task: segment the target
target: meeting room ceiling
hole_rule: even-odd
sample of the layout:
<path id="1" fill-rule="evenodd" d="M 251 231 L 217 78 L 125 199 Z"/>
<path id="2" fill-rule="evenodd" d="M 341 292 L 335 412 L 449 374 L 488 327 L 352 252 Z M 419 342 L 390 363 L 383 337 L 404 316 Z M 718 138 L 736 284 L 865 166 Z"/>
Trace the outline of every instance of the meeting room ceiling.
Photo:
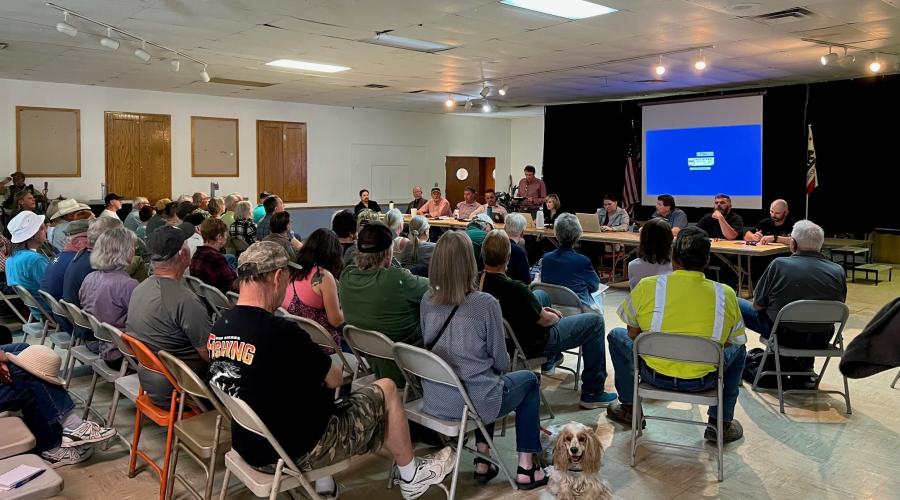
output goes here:
<path id="1" fill-rule="evenodd" d="M 147 65 L 132 54 L 142 44 L 112 33 L 122 44 L 115 52 L 98 44 L 106 29 L 70 16 L 66 22 L 78 30 L 74 38 L 56 30 L 64 15 L 40 0 L 1 0 L 0 9 L 0 69 L 0 78 L 44 81 L 345 106 L 442 113 L 449 94 L 456 103 L 453 112 L 463 112 L 466 98 L 478 99 L 484 82 L 496 87 L 489 100 L 507 111 L 526 106 L 773 84 L 819 81 L 869 75 L 870 59 L 879 57 L 888 73 L 896 73 L 900 46 L 900 0 L 592 0 L 619 11 L 576 21 L 501 4 L 498 0 L 53 0 L 59 6 L 180 51 L 207 64 L 212 83 L 203 83 L 198 64 L 183 59 L 179 72 L 172 71 L 173 54 L 145 45 L 152 58 Z M 447 44 L 454 48 L 431 54 L 362 42 L 385 30 L 394 35 Z M 275 59 L 292 59 L 351 67 L 345 72 L 327 74 L 278 69 L 264 64 Z M 832 50 L 843 57 L 845 45 L 856 63 L 820 65 L 819 58 L 830 50 L 826 44 L 836 44 Z M 701 48 L 709 67 L 701 73 L 692 68 Z M 657 76 L 653 67 L 662 61 L 666 74 Z M 497 87 L 509 86 L 506 96 L 496 96 Z M 272 85 L 253 87 L 249 81 Z"/>

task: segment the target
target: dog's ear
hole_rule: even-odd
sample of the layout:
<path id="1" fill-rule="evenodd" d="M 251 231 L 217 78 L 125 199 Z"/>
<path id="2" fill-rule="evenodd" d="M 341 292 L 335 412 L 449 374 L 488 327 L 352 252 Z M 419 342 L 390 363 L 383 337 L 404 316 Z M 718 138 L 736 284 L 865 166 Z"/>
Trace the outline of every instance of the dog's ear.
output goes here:
<path id="1" fill-rule="evenodd" d="M 553 448 L 553 465 L 556 470 L 563 471 L 568 470 L 570 464 L 568 451 L 566 442 L 570 432 L 567 429 L 558 435 Z"/>
<path id="2" fill-rule="evenodd" d="M 604 450 L 608 449 L 612 444 L 615 428 L 602 414 L 597 423 L 595 433 L 600 442 L 601 445 Z"/>
<path id="3" fill-rule="evenodd" d="M 582 469 L 584 474 L 592 475 L 599 472 L 602 464 L 603 452 L 603 448 L 599 439 L 595 433 L 587 432 L 585 435 L 585 447 L 582 462 Z"/>

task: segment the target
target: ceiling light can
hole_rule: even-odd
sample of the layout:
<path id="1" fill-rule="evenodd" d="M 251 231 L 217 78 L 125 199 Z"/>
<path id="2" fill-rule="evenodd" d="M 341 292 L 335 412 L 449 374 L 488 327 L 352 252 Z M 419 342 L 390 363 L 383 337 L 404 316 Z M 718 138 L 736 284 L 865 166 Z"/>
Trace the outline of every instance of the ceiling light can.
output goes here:
<path id="1" fill-rule="evenodd" d="M 179 72 L 180 70 L 180 61 L 176 59 L 170 62 L 170 65 L 173 72 Z"/>
<path id="2" fill-rule="evenodd" d="M 207 71 L 207 67 L 205 65 L 203 69 L 200 73 L 200 77 L 203 82 L 206 83 L 210 82 L 210 76 Z"/>

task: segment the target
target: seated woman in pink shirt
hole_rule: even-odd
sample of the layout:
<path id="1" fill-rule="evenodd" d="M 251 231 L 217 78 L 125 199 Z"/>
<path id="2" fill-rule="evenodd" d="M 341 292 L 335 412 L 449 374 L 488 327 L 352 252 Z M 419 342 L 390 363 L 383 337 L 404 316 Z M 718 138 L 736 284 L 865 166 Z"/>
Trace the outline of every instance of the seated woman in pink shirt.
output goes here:
<path id="1" fill-rule="evenodd" d="M 337 290 L 337 279 L 343 267 L 342 248 L 336 234 L 329 229 L 317 229 L 311 234 L 298 254 L 297 263 L 302 269 L 291 268 L 292 278 L 288 285 L 282 306 L 291 314 L 309 319 L 318 323 L 329 332 L 337 345 L 341 346 L 342 350 L 349 352 L 349 348 L 343 339 L 342 332 L 344 318 Z"/>

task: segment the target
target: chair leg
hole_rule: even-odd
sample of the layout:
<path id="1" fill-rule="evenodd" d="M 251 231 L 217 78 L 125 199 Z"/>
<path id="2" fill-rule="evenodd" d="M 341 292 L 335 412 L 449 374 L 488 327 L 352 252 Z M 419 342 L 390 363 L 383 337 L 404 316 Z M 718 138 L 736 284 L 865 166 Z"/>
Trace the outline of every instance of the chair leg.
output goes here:
<path id="1" fill-rule="evenodd" d="M 724 437 L 723 406 L 724 400 L 723 396 L 724 388 L 723 379 L 718 379 L 718 393 L 717 416 L 717 450 L 718 472 L 718 481 L 722 482 L 724 478 L 724 462 L 723 458 L 724 448 Z"/>
<path id="2" fill-rule="evenodd" d="M 207 469 L 207 479 L 204 491 L 204 500 L 208 500 L 212 498 L 212 493 L 216 470 L 219 444 L 218 443 L 213 446 L 212 454 Z M 174 471 L 174 465 L 173 467 L 173 473 Z"/>
<path id="3" fill-rule="evenodd" d="M 270 493 L 269 500 L 276 500 L 280 489 L 280 485 L 283 472 L 284 462 L 280 457 L 277 463 L 273 480 L 273 484 Z"/>
<path id="4" fill-rule="evenodd" d="M 776 368 L 776 377 L 779 401 L 780 413 L 784 414 L 784 396 L 780 362 L 780 354 L 777 340 L 777 336 L 773 335 L 771 341 L 774 346 L 774 352 Z M 761 365 L 762 368 L 765 365 Z"/>
<path id="5" fill-rule="evenodd" d="M 844 396 L 846 401 L 847 411 L 848 415 L 852 414 L 849 392 L 849 386 L 847 377 L 843 375 L 844 389 Z"/>
<path id="6" fill-rule="evenodd" d="M 85 400 L 85 405 L 82 417 L 82 419 L 87 419 L 89 414 L 98 379 L 98 375 L 96 371 L 93 374 L 91 384 L 88 395 Z"/>
<path id="7" fill-rule="evenodd" d="M 167 428 L 166 443 L 164 451 L 164 456 L 163 465 L 160 471 L 160 500 L 166 500 L 166 491 L 168 487 L 168 475 L 173 452 L 173 444 L 175 437 L 174 425 L 177 414 L 177 394 L 174 390 L 171 397 L 169 417 Z"/>
<path id="8" fill-rule="evenodd" d="M 582 365 L 582 360 L 583 356 L 582 352 L 582 348 L 580 345 L 579 348 L 577 358 L 575 377 L 574 385 L 573 390 L 578 391 L 579 389 L 580 376 Z"/>
<path id="9" fill-rule="evenodd" d="M 899 370 L 893 381 L 891 384 L 891 388 L 894 389 L 897 383 L 899 379 L 900 381 L 900 372 Z"/>
<path id="10" fill-rule="evenodd" d="M 547 409 L 551 419 L 555 418 L 555 414 L 553 411 L 552 407 L 544 394 L 542 389 L 539 391 L 542 402 Z"/>
<path id="11" fill-rule="evenodd" d="M 70 350 L 78 345 L 78 339 L 73 336 L 68 355 L 66 360 L 66 364 L 64 369 L 65 375 L 65 381 L 64 388 L 68 391 L 73 375 L 74 365 L 76 361 Z"/>
<path id="12" fill-rule="evenodd" d="M 128 473 L 128 478 L 133 478 L 135 475 L 137 460 L 137 453 L 141 432 L 141 420 L 142 414 L 139 408 L 136 409 L 133 440 L 130 452 L 130 459 Z"/>
<path id="13" fill-rule="evenodd" d="M 450 491 L 448 495 L 448 500 L 454 500 L 455 496 L 459 472 L 459 465 L 461 457 L 461 454 L 464 448 L 465 436 L 465 431 L 468 418 L 467 416 L 468 408 L 464 406 L 463 411 L 463 417 L 460 424 L 457 447 L 456 461 L 451 481 Z M 489 444 L 491 441 L 489 437 L 485 436 Z"/>
<path id="14" fill-rule="evenodd" d="M 638 433 L 641 428 L 641 421 L 642 417 L 640 414 L 641 403 L 639 399 L 636 399 L 633 403 L 632 428 L 631 437 L 631 449 L 630 464 L 633 468 L 635 465 L 635 459 Z"/>
<path id="15" fill-rule="evenodd" d="M 230 469 L 226 468 L 225 473 L 224 473 L 222 486 L 219 497 L 219 500 L 223 500 L 225 499 L 229 481 L 231 473 Z"/>

